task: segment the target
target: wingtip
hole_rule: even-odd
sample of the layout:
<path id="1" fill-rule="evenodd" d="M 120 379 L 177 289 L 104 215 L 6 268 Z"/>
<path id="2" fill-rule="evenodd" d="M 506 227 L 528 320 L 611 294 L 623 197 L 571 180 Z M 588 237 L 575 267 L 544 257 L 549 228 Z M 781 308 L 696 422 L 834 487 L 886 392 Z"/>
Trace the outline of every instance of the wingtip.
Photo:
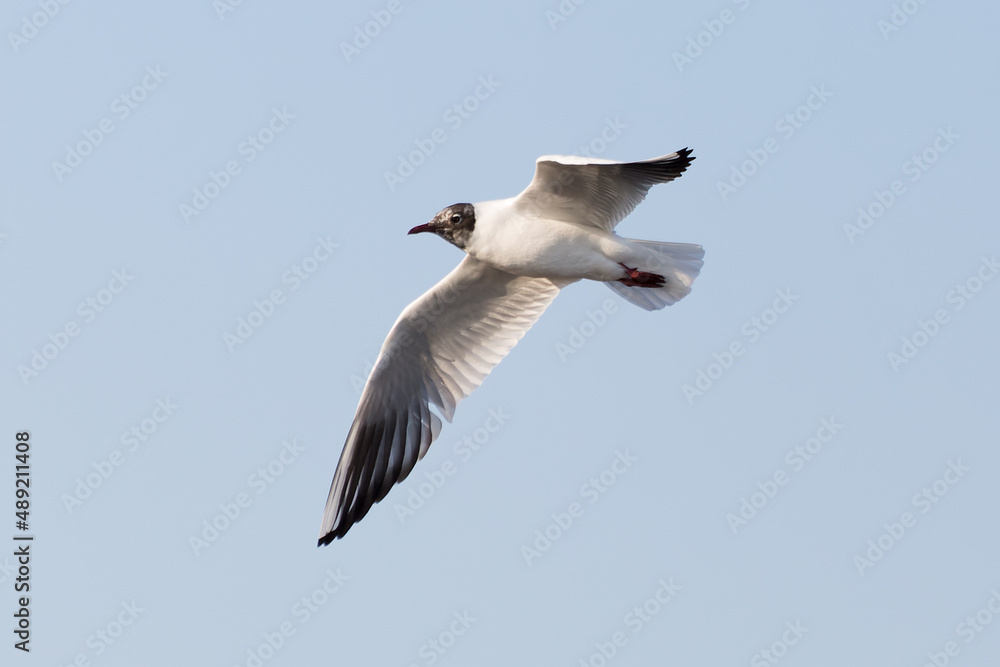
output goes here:
<path id="1" fill-rule="evenodd" d="M 692 154 L 692 150 L 688 147 L 677 150 L 676 152 L 663 161 L 668 162 L 674 162 L 679 163 L 682 169 L 686 169 L 695 158 Z"/>
<path id="2" fill-rule="evenodd" d="M 625 164 L 626 169 L 634 169 L 656 177 L 654 182 L 668 182 L 681 176 L 687 169 L 695 158 L 691 155 L 692 151 L 688 146 L 667 155 L 639 162 Z"/>

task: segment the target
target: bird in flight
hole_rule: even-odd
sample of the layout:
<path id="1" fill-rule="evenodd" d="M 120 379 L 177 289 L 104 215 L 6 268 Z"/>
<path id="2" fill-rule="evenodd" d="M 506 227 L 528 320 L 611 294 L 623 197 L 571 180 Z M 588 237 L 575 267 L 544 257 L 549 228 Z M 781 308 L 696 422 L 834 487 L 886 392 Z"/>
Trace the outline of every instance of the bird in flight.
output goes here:
<path id="1" fill-rule="evenodd" d="M 454 270 L 403 310 L 386 338 L 364 388 L 327 498 L 318 545 L 323 546 L 342 536 L 397 484 L 406 478 L 440 432 L 441 420 L 432 407 L 450 422 L 458 403 L 472 392 L 530 328 L 563 287 L 583 279 L 603 282 L 624 299 L 646 310 L 658 310 L 687 296 L 702 266 L 703 250 L 699 245 L 637 240 L 619 237 L 613 229 L 643 200 L 651 186 L 677 179 L 693 160 L 688 149 L 636 163 L 570 156 L 544 156 L 537 159 L 534 179 L 517 197 L 471 204 L 458 203 L 439 211 L 430 222 L 412 228 L 408 234 L 434 233 L 467 253 Z"/>

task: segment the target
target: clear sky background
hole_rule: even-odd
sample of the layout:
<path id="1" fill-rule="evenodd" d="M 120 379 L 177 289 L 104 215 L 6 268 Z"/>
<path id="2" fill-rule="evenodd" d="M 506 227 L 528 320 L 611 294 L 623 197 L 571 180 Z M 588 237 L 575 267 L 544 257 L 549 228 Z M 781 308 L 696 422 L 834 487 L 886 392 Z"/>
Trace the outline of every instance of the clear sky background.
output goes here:
<path id="1" fill-rule="evenodd" d="M 1000 239 L 995 210 L 1000 9 L 994 3 L 790 2 L 458 2 L 108 3 L 16 0 L 2 9 L 0 137 L 0 342 L 1 540 L 2 664 L 49 665 L 772 665 L 988 665 L 1000 654 L 1000 453 L 997 432 Z M 686 147 L 698 158 L 680 180 L 657 188 L 618 229 L 624 236 L 703 244 L 705 266 L 689 297 L 665 311 L 646 313 L 593 283 L 571 285 L 458 413 L 414 472 L 341 541 L 316 549 L 321 512 L 368 367 L 400 310 L 454 267 L 462 253 L 437 238 L 404 234 L 450 203 L 511 197 L 531 180 L 536 156 L 557 152 L 637 161 Z M 14 650 L 14 437 L 31 433 L 31 653 Z"/>

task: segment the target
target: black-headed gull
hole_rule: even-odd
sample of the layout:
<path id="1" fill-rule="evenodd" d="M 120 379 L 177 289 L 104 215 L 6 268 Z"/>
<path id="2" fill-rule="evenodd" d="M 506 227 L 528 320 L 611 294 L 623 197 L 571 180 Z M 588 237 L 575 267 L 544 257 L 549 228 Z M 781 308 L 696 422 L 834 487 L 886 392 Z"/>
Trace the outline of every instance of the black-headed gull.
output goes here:
<path id="1" fill-rule="evenodd" d="M 405 479 L 438 435 L 442 423 L 430 405 L 450 422 L 457 404 L 471 393 L 522 337 L 564 286 L 583 279 L 601 281 L 625 299 L 647 310 L 658 310 L 685 297 L 702 266 L 703 249 L 699 245 L 633 240 L 616 235 L 613 228 L 640 203 L 651 186 L 677 179 L 693 160 L 687 148 L 662 157 L 631 163 L 571 156 L 543 156 L 537 160 L 534 179 L 517 197 L 473 204 L 461 203 L 444 208 L 428 223 L 412 228 L 408 233 L 433 232 L 467 253 L 460 265 L 402 312 L 384 343 L 365 386 L 330 489 L 319 538 L 320 546 L 344 536 L 394 485 Z"/>

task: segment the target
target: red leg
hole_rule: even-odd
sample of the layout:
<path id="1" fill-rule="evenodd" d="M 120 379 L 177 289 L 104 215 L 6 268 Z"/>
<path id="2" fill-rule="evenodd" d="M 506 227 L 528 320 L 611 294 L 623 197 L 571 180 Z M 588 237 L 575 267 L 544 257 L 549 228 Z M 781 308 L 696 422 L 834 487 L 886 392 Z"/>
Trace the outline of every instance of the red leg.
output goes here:
<path id="1" fill-rule="evenodd" d="M 626 271 L 626 277 L 617 280 L 628 286 L 635 286 L 652 288 L 665 286 L 665 277 L 659 274 L 640 271 L 635 268 L 631 268 L 622 263 L 618 263 Z"/>

